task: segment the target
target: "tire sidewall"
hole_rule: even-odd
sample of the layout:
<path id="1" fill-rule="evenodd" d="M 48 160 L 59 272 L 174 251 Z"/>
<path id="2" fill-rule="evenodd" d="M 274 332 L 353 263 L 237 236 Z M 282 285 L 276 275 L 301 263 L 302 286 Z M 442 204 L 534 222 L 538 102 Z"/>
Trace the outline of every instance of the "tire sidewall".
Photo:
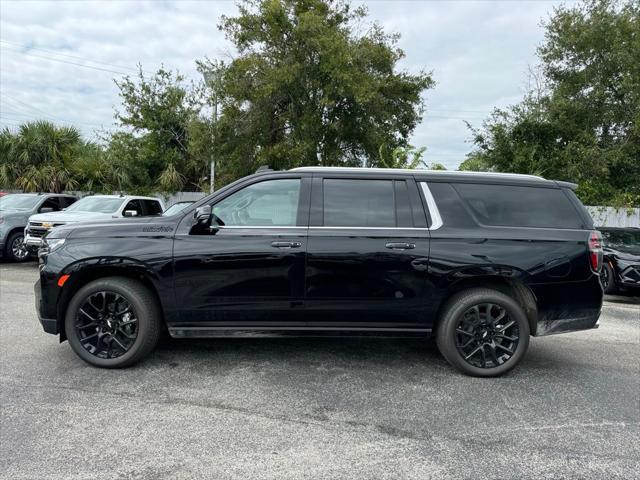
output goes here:
<path id="1" fill-rule="evenodd" d="M 606 260 L 603 265 L 603 271 L 607 273 L 608 279 L 608 283 L 606 287 L 603 284 L 603 290 L 605 294 L 609 294 L 613 293 L 616 289 L 613 269 Z"/>
<path id="2" fill-rule="evenodd" d="M 67 308 L 65 315 L 65 329 L 68 341 L 75 353 L 88 363 L 104 368 L 120 368 L 136 362 L 146 336 L 149 332 L 152 312 L 148 309 L 147 305 L 128 289 L 116 281 L 104 280 L 98 280 L 82 288 L 74 295 Z M 135 342 L 127 352 L 119 357 L 112 359 L 105 359 L 94 356 L 83 347 L 78 336 L 75 326 L 78 310 L 89 296 L 100 291 L 107 291 L 120 294 L 131 304 L 138 319 L 138 332 Z"/>
<path id="3" fill-rule="evenodd" d="M 16 263 L 20 263 L 28 261 L 32 257 L 29 251 L 26 256 L 21 259 L 14 256 L 13 251 L 13 245 L 17 239 L 21 237 L 24 242 L 24 234 L 17 232 L 12 233 L 7 239 L 5 254 L 9 260 Z"/>
<path id="4" fill-rule="evenodd" d="M 462 295 L 452 302 L 438 334 L 438 345 L 445 358 L 457 368 L 465 373 L 473 376 L 486 377 L 500 376 L 515 367 L 526 353 L 528 347 L 530 332 L 528 320 L 524 312 L 515 300 L 499 292 L 478 293 L 473 295 Z M 456 338 L 455 331 L 460 317 L 470 308 L 480 303 L 492 303 L 505 309 L 511 319 L 517 322 L 520 336 L 516 350 L 513 356 L 503 364 L 497 367 L 489 368 L 476 367 L 466 362 L 456 347 Z"/>

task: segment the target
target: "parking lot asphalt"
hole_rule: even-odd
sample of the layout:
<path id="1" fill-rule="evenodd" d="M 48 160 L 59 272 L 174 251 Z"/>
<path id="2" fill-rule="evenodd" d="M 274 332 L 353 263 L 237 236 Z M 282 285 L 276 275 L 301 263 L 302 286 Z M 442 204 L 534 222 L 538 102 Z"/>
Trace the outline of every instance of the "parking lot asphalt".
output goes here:
<path id="1" fill-rule="evenodd" d="M 469 378 L 457 373 L 441 358 L 432 342 L 416 339 L 236 339 L 164 342 L 152 357 L 134 368 L 118 371 L 94 369 L 77 358 L 68 345 L 41 331 L 34 309 L 33 284 L 37 276 L 37 266 L 0 264 L 0 479 L 56 479 L 319 478 L 511 479 L 534 478 L 640 478 L 640 298 L 607 298 L 598 330 L 534 339 L 522 364 L 507 376 L 496 379 Z"/>

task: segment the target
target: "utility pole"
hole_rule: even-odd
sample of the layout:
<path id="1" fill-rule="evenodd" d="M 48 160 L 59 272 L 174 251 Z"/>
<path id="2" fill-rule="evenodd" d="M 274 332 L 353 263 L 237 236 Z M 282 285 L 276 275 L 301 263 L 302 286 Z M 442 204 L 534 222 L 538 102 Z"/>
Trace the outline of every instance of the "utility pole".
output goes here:
<path id="1" fill-rule="evenodd" d="M 217 94 L 216 82 L 217 78 L 216 74 L 211 71 L 205 71 L 203 74 L 205 84 L 209 86 L 212 90 L 214 95 L 213 98 L 214 102 L 213 109 L 213 113 L 211 133 L 211 140 L 212 144 L 210 164 L 210 193 L 214 193 L 215 171 L 215 155 L 213 151 L 213 147 L 215 144 L 215 129 L 218 115 Z"/>

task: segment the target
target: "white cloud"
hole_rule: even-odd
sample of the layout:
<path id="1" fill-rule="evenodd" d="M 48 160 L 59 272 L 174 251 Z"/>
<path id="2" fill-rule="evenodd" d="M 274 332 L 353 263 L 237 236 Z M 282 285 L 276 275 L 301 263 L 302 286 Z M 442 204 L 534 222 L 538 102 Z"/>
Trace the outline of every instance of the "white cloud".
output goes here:
<path id="1" fill-rule="evenodd" d="M 205 56 L 218 59 L 232 49 L 217 27 L 221 14 L 234 15 L 237 11 L 234 1 L 189 1 L 167 2 L 119 1 L 76 2 L 14 1 L 0 1 L 0 38 L 9 43 L 0 43 L 0 124 L 11 126 L 46 113 L 50 118 L 77 124 L 90 139 L 98 128 L 112 128 L 114 107 L 119 104 L 114 73 L 72 65 L 78 63 L 123 73 L 132 73 L 140 62 L 145 71 L 153 71 L 161 65 L 181 72 L 191 79 L 199 80 L 194 61 Z M 438 85 L 425 94 L 426 113 L 412 140 L 416 146 L 427 146 L 427 162 L 437 161 L 454 169 L 470 149 L 469 134 L 463 120 L 479 125 L 495 106 L 505 106 L 518 100 L 522 95 L 527 66 L 535 63 L 535 49 L 544 37 L 539 21 L 547 16 L 556 2 L 465 1 L 445 2 L 379 0 L 367 2 L 371 20 L 376 20 L 388 31 L 401 33 L 400 46 L 408 55 L 400 67 L 412 71 L 431 70 Z"/>

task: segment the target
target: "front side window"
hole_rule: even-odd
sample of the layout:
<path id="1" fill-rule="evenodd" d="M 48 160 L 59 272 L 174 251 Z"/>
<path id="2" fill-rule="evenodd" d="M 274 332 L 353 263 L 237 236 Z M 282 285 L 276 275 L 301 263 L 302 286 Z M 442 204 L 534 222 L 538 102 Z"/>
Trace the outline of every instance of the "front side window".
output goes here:
<path id="1" fill-rule="evenodd" d="M 60 209 L 59 199 L 56 197 L 51 197 L 47 199 L 46 199 L 40 207 L 38 212 L 43 212 L 45 208 L 46 209 L 52 209 L 49 211 L 59 211 Z"/>
<path id="2" fill-rule="evenodd" d="M 162 210 L 161 206 L 159 202 L 154 200 L 143 200 L 146 210 L 146 215 L 158 215 L 162 214 Z"/>
<path id="3" fill-rule="evenodd" d="M 396 227 L 396 213 L 392 180 L 331 179 L 325 179 L 323 183 L 323 202 L 324 226 L 339 227 Z"/>
<path id="4" fill-rule="evenodd" d="M 295 226 L 297 222 L 297 217 L 300 187 L 300 179 L 276 179 L 252 184 L 230 195 L 213 206 L 213 223 L 222 226 Z"/>

